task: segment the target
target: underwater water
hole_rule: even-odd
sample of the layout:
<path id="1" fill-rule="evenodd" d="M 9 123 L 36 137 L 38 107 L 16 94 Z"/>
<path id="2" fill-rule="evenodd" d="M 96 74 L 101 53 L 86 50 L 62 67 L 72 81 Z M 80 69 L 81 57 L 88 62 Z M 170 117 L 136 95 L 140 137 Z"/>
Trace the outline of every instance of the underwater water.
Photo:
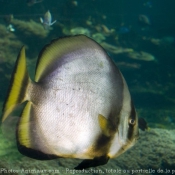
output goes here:
<path id="1" fill-rule="evenodd" d="M 52 40 L 56 38 L 73 35 L 83 34 L 93 39 L 101 45 L 107 52 L 121 71 L 125 78 L 129 88 L 138 116 L 144 118 L 147 122 L 149 129 L 146 131 L 140 131 L 140 138 L 134 146 L 120 156 L 109 161 L 106 165 L 92 168 L 86 172 L 76 171 L 72 169 L 81 161 L 76 159 L 57 159 L 46 161 L 41 161 L 29 158 L 19 153 L 16 146 L 16 141 L 15 134 L 17 121 L 22 107 L 19 107 L 10 119 L 1 125 L 0 144 L 0 174 L 93 174 L 91 175 L 103 174 L 175 174 L 175 150 L 174 146 L 175 136 L 175 18 L 175 0 L 78 0 L 6 0 L 0 0 L 0 110 L 2 111 L 4 101 L 7 95 L 11 75 L 20 49 L 24 45 L 26 49 L 27 63 L 30 75 L 33 79 L 35 72 L 35 67 L 38 55 L 42 48 Z M 56 21 L 52 26 L 45 27 L 40 20 L 48 10 L 52 16 L 51 22 Z"/>

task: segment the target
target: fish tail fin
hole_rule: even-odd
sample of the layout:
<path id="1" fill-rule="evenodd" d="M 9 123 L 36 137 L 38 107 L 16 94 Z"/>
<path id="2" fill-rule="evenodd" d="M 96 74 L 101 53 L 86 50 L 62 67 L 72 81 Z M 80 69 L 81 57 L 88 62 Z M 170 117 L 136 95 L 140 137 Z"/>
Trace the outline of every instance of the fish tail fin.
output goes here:
<path id="1" fill-rule="evenodd" d="M 23 46 L 20 51 L 15 65 L 14 71 L 11 78 L 11 82 L 6 100 L 3 107 L 3 111 L 2 122 L 8 117 L 10 113 L 14 110 L 17 105 L 29 100 L 28 97 L 27 90 L 31 81 L 29 77 L 26 65 L 25 51 L 25 47 Z"/>

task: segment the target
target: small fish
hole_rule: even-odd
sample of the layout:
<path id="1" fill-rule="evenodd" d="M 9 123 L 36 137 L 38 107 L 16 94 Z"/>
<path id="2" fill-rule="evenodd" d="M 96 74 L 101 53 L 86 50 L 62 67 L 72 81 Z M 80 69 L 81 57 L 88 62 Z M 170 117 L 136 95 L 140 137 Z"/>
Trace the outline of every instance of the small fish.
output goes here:
<path id="1" fill-rule="evenodd" d="M 43 48 L 39 55 L 36 70 L 34 82 L 30 79 L 26 65 L 25 49 L 23 46 L 18 56 L 11 80 L 11 84 L 9 91 L 3 110 L 2 123 L 7 118 L 17 105 L 26 102 L 18 123 L 16 133 L 17 145 L 19 152 L 29 157 L 41 160 L 47 160 L 61 157 L 66 158 L 74 158 L 85 159 L 74 169 L 83 169 L 106 164 L 110 158 L 114 158 L 118 156 L 134 145 L 139 136 L 138 119 L 126 82 L 123 76 L 112 60 L 101 46 L 93 40 L 83 35 L 76 35 L 78 36 L 67 37 L 54 40 Z"/>
<path id="2" fill-rule="evenodd" d="M 148 16 L 141 14 L 140 16 L 139 14 L 138 21 L 139 23 L 142 28 L 142 30 L 144 30 L 151 25 L 150 18 L 149 20 Z"/>
<path id="3" fill-rule="evenodd" d="M 45 13 L 44 18 L 45 19 L 40 18 L 40 21 L 43 25 L 45 29 L 49 29 L 51 25 L 53 25 L 56 21 L 56 20 L 52 22 L 52 17 L 50 11 L 49 10 Z"/>
<path id="4" fill-rule="evenodd" d="M 37 3 L 40 3 L 44 0 L 26 0 L 27 5 L 30 6 L 31 6 Z"/>
<path id="5" fill-rule="evenodd" d="M 14 26 L 11 24 L 10 23 L 7 27 L 7 31 L 14 32 L 15 30 Z"/>
<path id="6" fill-rule="evenodd" d="M 148 130 L 148 128 L 147 123 L 145 119 L 141 117 L 140 116 L 138 120 L 139 126 L 139 128 L 143 131 Z"/>

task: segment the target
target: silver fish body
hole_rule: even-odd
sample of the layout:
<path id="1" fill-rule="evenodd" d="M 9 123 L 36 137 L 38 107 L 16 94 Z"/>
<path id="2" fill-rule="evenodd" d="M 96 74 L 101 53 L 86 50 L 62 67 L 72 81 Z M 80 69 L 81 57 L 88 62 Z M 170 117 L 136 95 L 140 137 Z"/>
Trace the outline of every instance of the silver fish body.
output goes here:
<path id="1" fill-rule="evenodd" d="M 138 119 L 130 95 L 127 85 L 121 73 L 102 47 L 88 37 L 80 36 L 69 37 L 56 40 L 42 50 L 39 56 L 36 70 L 35 81 L 33 82 L 28 78 L 26 85 L 24 99 L 20 102 L 28 100 L 19 122 L 17 134 L 18 145 L 19 151 L 28 156 L 25 151 L 33 150 L 45 155 L 56 157 L 65 157 L 85 159 L 93 159 L 106 157 L 106 161 L 119 155 L 125 151 L 133 145 L 138 137 Z M 8 116 L 8 102 L 11 99 L 7 99 L 3 120 Z M 19 57 L 25 53 L 23 48 Z M 94 166 L 90 164 L 89 166 Z"/>

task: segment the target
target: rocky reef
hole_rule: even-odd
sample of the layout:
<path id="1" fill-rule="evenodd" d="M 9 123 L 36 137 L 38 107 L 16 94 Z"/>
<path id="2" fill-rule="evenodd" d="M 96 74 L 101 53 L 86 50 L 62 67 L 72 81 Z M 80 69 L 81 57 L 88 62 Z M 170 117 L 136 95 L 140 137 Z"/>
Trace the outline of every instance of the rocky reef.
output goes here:
<path id="1" fill-rule="evenodd" d="M 36 22 L 32 20 L 29 21 L 25 21 L 17 19 L 13 19 L 11 22 L 17 30 L 18 31 L 25 36 L 30 36 L 34 37 L 35 36 L 41 38 L 43 38 L 47 37 L 47 36 L 49 32 L 49 30 L 45 30 L 41 24 Z"/>
<path id="2" fill-rule="evenodd" d="M 117 174 L 127 174 L 125 175 L 133 174 L 137 175 L 144 174 L 142 175 L 162 174 L 166 174 L 166 172 L 173 173 L 175 169 L 175 149 L 174 145 L 175 139 L 175 130 L 157 129 L 151 129 L 145 132 L 140 132 L 140 138 L 135 145 L 129 150 L 117 158 L 109 160 L 108 164 L 94 168 L 87 169 L 86 173 L 93 175 L 95 174 L 97 175 L 102 173 L 114 175 Z M 31 159 L 23 156 L 18 153 L 17 148 L 1 135 L 1 141 L 0 145 L 1 151 L 0 161 L 1 173 L 10 172 L 10 174 L 17 174 L 21 175 L 30 174 L 36 174 L 47 175 L 45 174 L 55 175 L 60 173 L 64 175 L 65 174 L 83 174 L 86 172 L 76 171 L 72 169 L 82 160 L 74 159 L 57 159 L 49 161 L 40 161 Z M 10 154 L 12 156 L 7 156 Z"/>
<path id="3" fill-rule="evenodd" d="M 5 25 L 0 24 L 0 36 L 1 34 L 0 43 L 0 64 L 5 63 L 3 62 L 14 63 L 15 58 L 16 59 L 16 55 L 18 54 L 19 50 L 23 44 L 22 42 L 18 40 L 17 36 L 13 33 L 12 32 L 8 32 L 5 26 Z M 14 56 L 15 54 L 15 57 Z"/>

